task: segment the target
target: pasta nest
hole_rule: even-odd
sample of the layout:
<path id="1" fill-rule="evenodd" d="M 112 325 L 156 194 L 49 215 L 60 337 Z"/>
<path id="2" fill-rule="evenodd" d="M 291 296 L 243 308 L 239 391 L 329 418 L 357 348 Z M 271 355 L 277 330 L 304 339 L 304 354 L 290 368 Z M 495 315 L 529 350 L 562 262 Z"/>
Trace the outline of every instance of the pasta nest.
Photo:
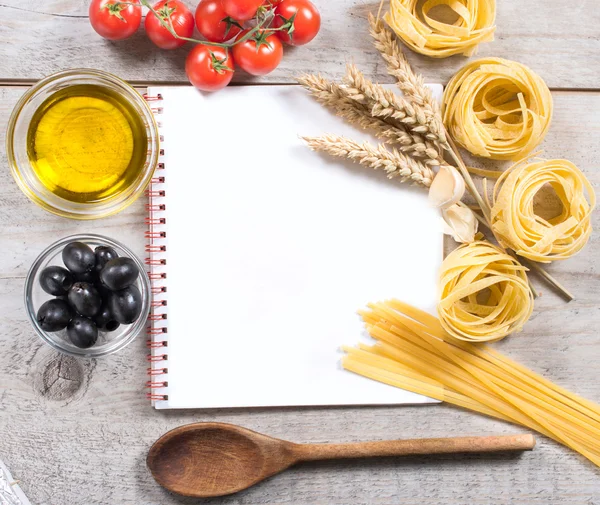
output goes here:
<path id="1" fill-rule="evenodd" d="M 485 241 L 477 241 L 470 244 L 461 246 L 447 256 L 441 267 L 440 284 L 441 298 L 437 308 L 441 324 L 449 335 L 462 341 L 475 342 L 494 341 L 521 330 L 525 322 L 530 318 L 533 308 L 533 295 L 529 287 L 525 268 L 512 257 L 502 251 L 497 247 Z"/>
<path id="2" fill-rule="evenodd" d="M 550 125 L 553 108 L 552 96 L 544 81 L 528 67 L 519 63 L 499 58 L 483 58 L 467 64 L 451 79 L 445 90 L 443 98 L 443 120 L 444 124 L 455 140 L 472 154 L 498 160 L 518 160 L 530 154 L 543 139 Z"/>
<path id="3" fill-rule="evenodd" d="M 458 54 L 469 56 L 475 53 L 478 43 L 492 41 L 494 37 L 496 8 L 494 0 L 390 0 L 390 10 L 385 16 L 385 20 L 406 45 L 416 52 L 435 58 L 442 58 Z M 453 13 L 451 18 L 443 19 L 435 13 L 444 9 Z"/>
<path id="4" fill-rule="evenodd" d="M 583 173 L 570 161 L 559 159 L 530 162 L 522 161 L 516 164 L 501 175 L 494 188 L 491 216 L 493 231 L 501 244 L 513 250 L 519 255 L 534 261 L 548 263 L 555 260 L 564 260 L 579 252 L 589 240 L 592 231 L 591 216 L 596 200 L 593 188 Z M 534 196 L 546 185 L 551 185 L 562 205 L 561 212 L 553 218 L 545 219 L 534 213 Z"/>

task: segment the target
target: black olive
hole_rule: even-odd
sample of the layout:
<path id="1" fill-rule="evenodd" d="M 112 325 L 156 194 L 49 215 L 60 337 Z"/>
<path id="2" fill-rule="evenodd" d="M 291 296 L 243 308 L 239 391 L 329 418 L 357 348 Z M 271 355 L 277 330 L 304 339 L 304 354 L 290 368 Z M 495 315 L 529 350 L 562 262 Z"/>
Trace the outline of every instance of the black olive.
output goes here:
<path id="1" fill-rule="evenodd" d="M 100 280 L 101 279 L 97 279 L 94 285 L 97 290 L 100 294 L 105 303 L 108 299 L 109 295 L 112 291 L 103 284 Z"/>
<path id="2" fill-rule="evenodd" d="M 97 246 L 95 249 L 96 262 L 96 266 L 95 268 L 97 272 L 100 272 L 106 263 L 110 262 L 109 261 L 118 257 L 118 253 L 110 246 Z"/>
<path id="3" fill-rule="evenodd" d="M 81 242 L 72 242 L 65 247 L 62 252 L 62 258 L 64 263 L 69 270 L 74 273 L 79 273 L 90 272 L 94 269 L 96 262 L 96 257 L 93 250 L 87 245 Z"/>
<path id="4" fill-rule="evenodd" d="M 73 275 L 75 282 L 84 282 L 92 284 L 94 284 L 99 281 L 98 280 L 98 276 L 96 272 L 94 271 L 90 271 L 92 272 L 86 272 L 74 274 Z"/>
<path id="5" fill-rule="evenodd" d="M 41 327 L 44 331 L 53 332 L 59 331 L 63 329 L 67 326 L 73 315 L 72 311 L 68 304 L 64 301 L 59 299 L 53 299 L 45 302 L 39 309 L 37 313 L 37 320 Z"/>
<path id="6" fill-rule="evenodd" d="M 101 309 L 99 313 L 93 318 L 99 330 L 104 331 L 111 332 L 116 330 L 120 326 L 119 322 L 115 320 L 107 305 L 103 304 Z"/>
<path id="7" fill-rule="evenodd" d="M 100 279 L 102 283 L 110 289 L 115 291 L 120 290 L 132 285 L 136 280 L 139 274 L 139 270 L 136 264 L 132 259 L 125 257 L 119 257 L 109 261 L 100 272 Z"/>
<path id="8" fill-rule="evenodd" d="M 136 286 L 130 286 L 122 290 L 116 291 L 110 294 L 108 301 L 108 307 L 115 320 L 122 324 L 131 324 L 139 317 L 142 309 L 142 299 L 141 294 Z"/>
<path id="9" fill-rule="evenodd" d="M 66 295 L 74 281 L 72 274 L 67 270 L 59 266 L 50 266 L 41 271 L 39 281 L 41 286 L 44 291 L 52 295 L 59 296 Z"/>
<path id="10" fill-rule="evenodd" d="M 79 316 L 75 316 L 68 325 L 67 330 L 67 334 L 72 343 L 79 348 L 88 348 L 92 346 L 96 343 L 98 336 L 98 329 L 93 321 L 85 317 Z"/>
<path id="11" fill-rule="evenodd" d="M 76 282 L 69 291 L 68 298 L 70 305 L 80 314 L 87 317 L 93 317 L 100 311 L 102 303 L 102 299 L 99 292 L 92 284 L 83 282 Z"/>

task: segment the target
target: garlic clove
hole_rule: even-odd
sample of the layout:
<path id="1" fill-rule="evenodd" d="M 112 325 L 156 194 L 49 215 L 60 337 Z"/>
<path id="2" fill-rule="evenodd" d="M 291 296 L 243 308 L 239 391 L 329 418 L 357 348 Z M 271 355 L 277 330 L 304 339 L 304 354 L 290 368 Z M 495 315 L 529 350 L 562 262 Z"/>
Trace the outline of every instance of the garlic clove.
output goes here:
<path id="1" fill-rule="evenodd" d="M 475 239 L 478 227 L 478 222 L 472 210 L 466 207 L 455 204 L 450 207 L 442 210 L 442 215 L 444 222 L 444 233 L 453 237 L 453 239 L 460 243 L 472 243 Z"/>
<path id="2" fill-rule="evenodd" d="M 441 165 L 429 189 L 429 202 L 435 207 L 445 209 L 455 204 L 462 199 L 465 191 L 465 181 L 456 168 L 448 165 Z"/>

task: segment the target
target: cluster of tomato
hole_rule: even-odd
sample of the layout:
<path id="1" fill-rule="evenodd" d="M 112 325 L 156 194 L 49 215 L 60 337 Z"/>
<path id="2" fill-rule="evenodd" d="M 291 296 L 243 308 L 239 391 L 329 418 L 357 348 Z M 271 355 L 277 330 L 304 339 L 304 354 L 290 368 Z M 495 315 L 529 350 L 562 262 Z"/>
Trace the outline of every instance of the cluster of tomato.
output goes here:
<path id="1" fill-rule="evenodd" d="M 89 14 L 91 25 L 102 37 L 112 40 L 121 40 L 129 37 L 137 31 L 142 21 L 142 5 L 150 8 L 144 20 L 146 34 L 154 44 L 163 49 L 175 49 L 189 41 L 197 43 L 186 58 L 186 74 L 193 85 L 204 91 L 215 91 L 228 85 L 234 75 L 234 65 L 253 75 L 266 75 L 279 65 L 283 55 L 283 43 L 294 45 L 303 45 L 311 41 L 317 34 L 320 28 L 320 13 L 310 0 L 201 0 L 194 15 L 180 0 L 161 0 L 152 6 L 145 0 L 93 0 L 90 5 Z M 193 39 L 194 25 L 206 41 Z"/>

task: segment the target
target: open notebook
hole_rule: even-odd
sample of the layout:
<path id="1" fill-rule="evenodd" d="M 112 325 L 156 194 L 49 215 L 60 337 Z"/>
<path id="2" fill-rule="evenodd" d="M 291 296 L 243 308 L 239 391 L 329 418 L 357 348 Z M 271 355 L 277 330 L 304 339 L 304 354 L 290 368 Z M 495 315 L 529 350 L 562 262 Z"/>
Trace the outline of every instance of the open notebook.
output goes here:
<path id="1" fill-rule="evenodd" d="M 359 141 L 376 139 L 345 123 L 318 104 L 299 86 L 231 86 L 214 94 L 203 94 L 190 87 L 151 87 L 148 91 L 164 141 L 164 153 L 150 192 L 150 262 L 155 294 L 152 316 L 150 397 L 157 408 L 207 408 L 222 407 L 425 403 L 433 400 L 356 376 L 341 369 L 339 348 L 367 338 L 357 311 L 371 301 L 395 297 L 432 312 L 435 308 L 437 273 L 444 253 L 439 213 L 428 206 L 426 191 L 393 180 L 359 165 L 308 150 L 298 135 L 342 134 Z M 439 99 L 443 87 L 434 84 L 433 89 Z"/>

